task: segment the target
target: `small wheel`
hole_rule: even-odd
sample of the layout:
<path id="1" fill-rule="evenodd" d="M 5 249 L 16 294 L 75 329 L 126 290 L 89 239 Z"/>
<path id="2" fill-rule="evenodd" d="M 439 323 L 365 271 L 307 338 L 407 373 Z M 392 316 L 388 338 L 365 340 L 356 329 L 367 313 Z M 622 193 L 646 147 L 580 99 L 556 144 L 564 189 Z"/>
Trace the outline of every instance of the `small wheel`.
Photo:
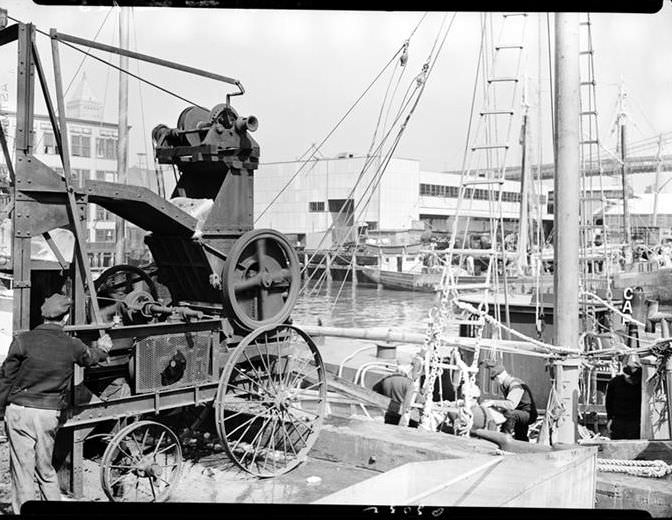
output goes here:
<path id="1" fill-rule="evenodd" d="M 101 464 L 101 485 L 110 501 L 162 502 L 166 500 L 178 482 L 182 468 L 182 452 L 178 438 L 170 429 L 159 423 L 151 421 L 140 421 L 131 424 L 122 429 L 114 436 L 104 452 Z"/>
<path id="2" fill-rule="evenodd" d="M 327 385 L 325 369 L 318 349 L 307 334 L 295 326 L 281 325 L 260 328 L 244 338 L 231 354 L 221 375 L 215 402 L 215 420 L 220 438 L 232 461 L 247 472 L 260 477 L 278 476 L 293 469 L 305 460 L 319 433 L 326 410 Z"/>
<path id="3" fill-rule="evenodd" d="M 238 326 L 246 331 L 251 331 L 265 326 L 284 322 L 288 318 L 297 299 L 301 284 L 297 252 L 280 232 L 268 229 L 260 229 L 247 232 L 236 241 L 226 260 L 221 278 L 224 295 L 224 304 L 228 312 Z"/>

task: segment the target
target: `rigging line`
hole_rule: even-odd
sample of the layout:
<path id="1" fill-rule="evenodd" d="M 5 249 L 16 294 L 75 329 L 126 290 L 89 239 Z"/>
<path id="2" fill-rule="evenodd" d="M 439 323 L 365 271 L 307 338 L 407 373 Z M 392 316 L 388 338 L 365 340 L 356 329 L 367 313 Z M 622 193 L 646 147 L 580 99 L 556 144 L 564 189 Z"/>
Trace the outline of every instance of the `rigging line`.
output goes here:
<path id="1" fill-rule="evenodd" d="M 373 154 L 365 159 L 365 163 L 362 169 L 355 184 L 348 194 L 347 198 L 350 199 L 353 195 L 357 186 L 358 186 L 365 173 L 373 162 L 374 158 L 377 156 L 384 145 L 387 139 L 392 132 L 396 123 L 400 119 L 400 115 L 394 122 L 377 147 Z M 327 236 L 334 228 L 336 224 L 336 219 L 341 216 L 344 208 L 342 206 L 332 223 L 326 231 L 317 246 L 315 252 L 311 258 L 311 262 L 324 242 Z M 305 266 L 303 271 L 305 271 L 306 267 Z"/>
<path id="2" fill-rule="evenodd" d="M 84 56 L 72 77 L 67 87 L 64 92 L 64 98 L 68 93 L 84 63 L 86 56 Z M 113 7 L 111 7 L 98 29 L 93 38 L 94 43 L 95 42 L 113 9 Z M 38 148 L 42 142 L 45 133 L 42 133 L 36 143 L 34 148 Z"/>
<path id="3" fill-rule="evenodd" d="M 353 214 L 355 223 L 352 227 L 352 230 L 362 216 L 364 211 L 367 209 L 376 186 L 378 185 L 387 166 L 391 158 L 390 154 L 394 152 L 387 151 L 385 155 L 386 161 L 384 165 L 381 163 L 373 175 L 367 186 L 364 187 L 362 198 L 360 200 L 353 208 Z M 348 196 L 348 200 L 352 197 L 358 184 L 363 178 L 364 173 L 373 162 L 373 157 L 377 157 L 379 155 L 379 151 L 382 147 L 392 131 L 396 123 L 400 118 L 401 114 L 399 114 L 376 150 L 377 153 L 367 159 L 367 163 L 357 180 L 355 185 Z M 335 221 L 327 231 L 318 245 L 318 250 L 327 234 L 335 227 Z M 342 248 L 345 242 L 345 236 L 336 246 L 336 254 Z M 360 209 L 367 192 L 369 193 L 369 197 L 364 205 L 364 209 L 359 212 L 357 216 L 357 210 Z M 378 181 L 372 189 L 371 187 L 377 177 Z M 416 84 L 416 90 L 420 89 L 414 77 L 414 81 Z M 406 101 L 407 106 L 410 102 L 411 98 Z M 340 215 L 343 209 L 342 207 L 338 214 Z M 369 192 L 369 187 L 372 190 Z"/>
<path id="4" fill-rule="evenodd" d="M 395 53 L 389 61 L 385 65 L 363 92 L 351 106 L 336 124 L 315 148 L 315 150 L 319 150 L 350 114 L 368 92 L 378 80 L 403 49 L 403 45 Z M 269 203 L 266 207 L 255 219 L 255 223 L 262 217 L 294 181 L 304 168 L 306 163 L 304 163 L 295 173 L 285 185 Z M 315 154 L 314 150 L 310 157 L 311 157 Z"/>
<path id="5" fill-rule="evenodd" d="M 397 141 L 394 145 L 391 154 L 395 150 L 401 135 L 405 129 L 413 112 L 417 106 L 422 93 L 427 84 L 427 80 L 438 58 L 440 51 L 445 43 L 445 41 L 455 19 L 457 13 L 454 13 L 450 23 L 442 40 L 439 49 L 430 64 L 430 60 L 432 60 L 431 53 L 424 65 L 421 73 L 415 78 L 416 86 L 416 90 L 420 90 L 420 92 L 416 98 L 415 102 L 400 129 L 398 134 Z M 318 249 L 329 231 L 333 228 L 335 224 L 332 224 L 323 237 L 323 238 L 318 245 Z M 393 127 L 391 127 L 386 136 L 391 132 Z M 372 191 L 368 198 L 369 202 L 372 195 Z M 356 212 L 357 204 L 352 212 Z M 436 39 L 438 41 L 440 34 L 439 32 Z M 354 193 L 354 187 L 350 194 Z M 366 193 L 368 186 L 365 189 L 364 193 Z M 432 52 L 436 46 L 434 46 L 432 50 Z M 369 185 L 373 182 L 373 178 Z M 410 97 L 408 101 L 410 104 Z M 382 141 L 380 147 L 383 144 Z M 387 166 L 388 160 L 385 166 Z M 420 82 L 421 77 L 422 81 Z"/>
<path id="6" fill-rule="evenodd" d="M 82 67 L 87 57 L 88 56 L 84 56 L 80 62 L 78 66 L 69 83 L 64 92 L 64 97 L 67 95 L 74 81 Z M 106 15 L 103 21 L 92 39 L 95 42 L 102 29 L 110 15 L 114 11 L 114 6 L 112 6 Z M 91 47 L 88 47 L 87 50 L 91 50 Z"/>
<path id="7" fill-rule="evenodd" d="M 367 152 L 367 156 L 371 154 L 371 151 L 374 147 L 381 121 L 383 112 L 387 103 L 388 96 L 390 88 L 392 84 L 394 77 L 394 70 L 390 77 L 381 105 L 373 135 L 369 148 Z M 406 66 L 403 66 L 402 72 L 399 77 L 395 91 L 396 93 L 396 88 L 401 80 Z M 394 92 L 390 99 L 390 106 L 394 96 Z M 385 128 L 385 125 L 382 127 Z"/>
<path id="8" fill-rule="evenodd" d="M 485 19 L 483 14 L 481 14 L 481 38 L 476 70 L 474 85 L 471 102 L 469 119 L 462 163 L 462 170 L 464 171 L 466 165 L 473 121 L 475 105 L 475 100 L 478 88 L 478 78 L 481 70 L 481 66 L 483 58 L 485 35 L 484 27 Z"/>

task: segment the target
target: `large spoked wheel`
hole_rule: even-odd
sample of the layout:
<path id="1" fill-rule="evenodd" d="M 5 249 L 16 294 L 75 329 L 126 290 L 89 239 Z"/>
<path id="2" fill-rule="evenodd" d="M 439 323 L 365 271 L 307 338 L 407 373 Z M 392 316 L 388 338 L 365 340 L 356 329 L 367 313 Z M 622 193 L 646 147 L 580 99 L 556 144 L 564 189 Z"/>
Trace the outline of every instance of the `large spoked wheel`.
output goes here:
<path id="1" fill-rule="evenodd" d="M 261 328 L 248 335 L 231 354 L 222 372 L 215 401 L 216 423 L 219 435 L 232 461 L 247 472 L 260 477 L 273 477 L 288 472 L 304 461 L 317 438 L 326 410 L 327 385 L 323 361 L 314 343 L 306 333 L 294 326 L 280 325 Z"/>
<path id="2" fill-rule="evenodd" d="M 301 283 L 297 253 L 285 237 L 279 232 L 268 229 L 260 229 L 247 232 L 236 241 L 227 258 L 221 278 L 224 296 L 224 304 L 237 325 L 245 330 L 250 331 L 269 325 L 284 322 L 288 317 L 298 297 Z"/>
<path id="3" fill-rule="evenodd" d="M 104 453 L 101 465 L 101 485 L 109 500 L 114 501 L 161 502 L 167 499 L 179 480 L 182 468 L 182 453 L 178 438 L 171 430 L 162 424 L 151 421 L 139 421 L 120 430 L 112 439 Z"/>

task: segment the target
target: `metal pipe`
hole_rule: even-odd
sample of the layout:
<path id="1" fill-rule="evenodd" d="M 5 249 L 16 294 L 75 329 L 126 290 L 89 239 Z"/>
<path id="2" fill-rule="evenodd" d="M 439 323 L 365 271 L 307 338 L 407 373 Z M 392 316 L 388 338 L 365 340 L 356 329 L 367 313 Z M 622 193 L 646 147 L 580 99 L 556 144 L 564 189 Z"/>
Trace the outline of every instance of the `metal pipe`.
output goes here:
<path id="1" fill-rule="evenodd" d="M 244 90 L 240 81 L 235 79 L 188 66 L 120 48 L 104 44 L 53 30 L 49 33 L 52 39 L 58 40 L 92 48 L 136 59 L 169 68 L 234 85 L 240 89 L 242 94 Z"/>
<path id="2" fill-rule="evenodd" d="M 579 158 L 580 140 L 580 80 L 579 57 L 579 13 L 555 13 L 555 24 L 556 166 L 554 189 L 555 198 L 554 231 L 554 279 L 555 301 L 554 313 L 555 333 L 554 344 L 574 348 L 578 354 L 579 325 L 579 247 L 580 162 Z M 572 363 L 562 363 L 561 377 L 556 378 L 558 395 L 569 414 L 569 420 L 563 421 L 558 430 L 558 440 L 573 443 L 576 438 L 576 400 L 578 396 L 578 384 L 579 366 L 575 359 Z"/>
<path id="3" fill-rule="evenodd" d="M 348 328 L 305 325 L 296 323 L 296 325 L 311 336 L 326 336 L 378 341 L 383 341 L 422 345 L 425 341 L 425 335 L 421 333 L 415 333 L 383 327 L 363 328 Z M 442 336 L 440 341 L 447 347 L 458 347 L 473 350 L 478 342 L 482 349 L 518 350 L 522 354 L 549 356 L 549 352 L 543 350 L 542 348 L 524 341 L 506 340 L 487 338 L 480 339 L 474 338 Z M 556 347 L 552 353 L 563 354 L 578 353 L 578 350 Z M 344 362 L 363 350 L 376 347 L 376 345 L 371 345 L 356 351 L 344 360 Z"/>

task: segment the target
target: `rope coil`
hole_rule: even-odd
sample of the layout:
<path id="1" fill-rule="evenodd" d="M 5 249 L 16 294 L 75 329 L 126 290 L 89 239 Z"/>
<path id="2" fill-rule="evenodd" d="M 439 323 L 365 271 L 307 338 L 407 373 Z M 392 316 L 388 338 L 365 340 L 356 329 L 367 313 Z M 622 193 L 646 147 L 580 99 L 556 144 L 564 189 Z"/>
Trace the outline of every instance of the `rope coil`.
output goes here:
<path id="1" fill-rule="evenodd" d="M 661 460 L 656 460 L 652 461 L 644 460 L 612 459 L 597 459 L 597 467 L 598 471 L 607 472 L 611 472 L 627 474 L 633 476 L 656 478 L 661 478 L 672 473 L 672 466 Z"/>

